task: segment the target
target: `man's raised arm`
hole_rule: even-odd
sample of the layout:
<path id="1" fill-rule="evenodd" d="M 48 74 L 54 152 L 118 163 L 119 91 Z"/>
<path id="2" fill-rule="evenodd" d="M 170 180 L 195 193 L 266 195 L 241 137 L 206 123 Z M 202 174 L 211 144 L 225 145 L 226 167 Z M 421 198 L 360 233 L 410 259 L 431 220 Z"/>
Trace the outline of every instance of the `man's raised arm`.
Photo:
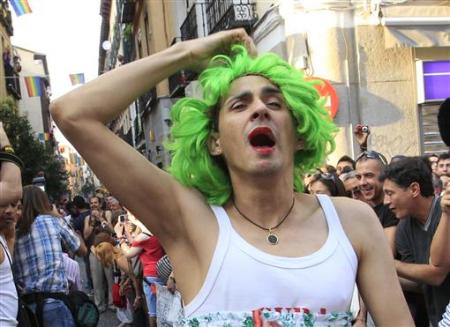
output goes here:
<path id="1" fill-rule="evenodd" d="M 0 157 L 0 206 L 6 206 L 10 204 L 18 201 L 22 196 L 22 191 L 21 170 L 16 162 L 7 160 L 2 160 Z M 11 145 L 5 131 L 4 130 L 2 122 L 0 122 L 0 150 L 4 149 L 8 149 L 13 152 Z M 9 154 L 13 157 L 15 155 Z"/>
<path id="2" fill-rule="evenodd" d="M 233 30 L 215 34 L 204 38 L 178 43 L 158 53 L 115 69 L 55 100 L 51 105 L 51 113 L 58 126 L 112 193 L 131 211 L 142 219 L 145 224 L 156 234 L 163 232 L 178 235 L 182 228 L 186 227 L 182 221 L 182 203 L 200 201 L 201 197 L 195 192 L 189 191 L 176 182 L 168 174 L 149 163 L 145 158 L 108 129 L 105 125 L 120 114 L 136 98 L 153 87 L 159 82 L 181 69 L 201 65 L 215 55 L 228 49 L 232 43 L 249 43 L 249 39 L 244 30 Z"/>

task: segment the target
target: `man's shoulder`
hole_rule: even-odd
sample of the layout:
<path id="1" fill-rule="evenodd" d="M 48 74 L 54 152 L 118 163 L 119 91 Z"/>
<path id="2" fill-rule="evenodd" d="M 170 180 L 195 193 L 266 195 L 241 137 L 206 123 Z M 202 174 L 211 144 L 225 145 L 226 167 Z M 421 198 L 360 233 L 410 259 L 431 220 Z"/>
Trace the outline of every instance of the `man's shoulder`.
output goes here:
<path id="1" fill-rule="evenodd" d="M 331 198 L 337 212 L 340 220 L 344 228 L 347 233 L 350 228 L 352 232 L 360 231 L 365 233 L 370 230 L 375 226 L 380 225 L 377 217 L 373 209 L 366 203 L 362 201 L 343 197 L 334 197 Z"/>
<path id="2" fill-rule="evenodd" d="M 345 197 L 330 197 L 337 211 L 344 216 L 350 216 L 356 214 L 367 214 L 363 216 L 365 217 L 368 215 L 374 215 L 373 209 L 366 203 L 362 201 L 349 198 Z"/>

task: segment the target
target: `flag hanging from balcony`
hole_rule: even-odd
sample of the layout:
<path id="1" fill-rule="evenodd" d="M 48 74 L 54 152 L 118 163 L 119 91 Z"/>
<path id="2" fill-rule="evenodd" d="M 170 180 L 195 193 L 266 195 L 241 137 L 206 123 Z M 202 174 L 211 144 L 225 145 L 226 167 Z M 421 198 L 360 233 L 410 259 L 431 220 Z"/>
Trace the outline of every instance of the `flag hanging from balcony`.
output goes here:
<path id="1" fill-rule="evenodd" d="M 72 85 L 83 84 L 85 83 L 85 80 L 84 73 L 79 73 L 75 74 L 70 74 L 70 78 Z"/>
<path id="2" fill-rule="evenodd" d="M 42 96 L 43 94 L 43 89 L 41 79 L 41 77 L 35 76 L 26 76 L 28 77 L 24 77 L 28 94 L 29 97 Z"/>
<path id="3" fill-rule="evenodd" d="M 20 16 L 25 14 L 32 13 L 31 7 L 30 6 L 28 2 L 28 0 L 10 0 L 10 2 L 17 16 Z"/>

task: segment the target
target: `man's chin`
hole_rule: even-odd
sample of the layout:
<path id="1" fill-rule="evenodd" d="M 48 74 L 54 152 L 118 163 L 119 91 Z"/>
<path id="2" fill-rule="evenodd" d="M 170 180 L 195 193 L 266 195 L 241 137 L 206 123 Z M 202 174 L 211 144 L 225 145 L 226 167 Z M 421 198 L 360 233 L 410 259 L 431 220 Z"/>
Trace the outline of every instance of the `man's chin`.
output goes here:
<path id="1" fill-rule="evenodd" d="M 368 202 L 373 200 L 374 198 L 374 193 L 372 192 L 362 192 L 362 197 L 366 200 L 364 201 L 368 201 Z"/>

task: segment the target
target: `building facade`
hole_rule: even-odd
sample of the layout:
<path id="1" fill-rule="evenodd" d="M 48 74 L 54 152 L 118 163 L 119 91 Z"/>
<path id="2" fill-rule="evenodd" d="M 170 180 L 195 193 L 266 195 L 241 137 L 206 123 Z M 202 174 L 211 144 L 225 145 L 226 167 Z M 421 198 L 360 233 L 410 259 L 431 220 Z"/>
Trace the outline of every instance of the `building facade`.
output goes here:
<path id="1" fill-rule="evenodd" d="M 10 39 L 13 34 L 13 29 L 11 13 L 8 0 L 0 0 L 0 42 L 2 57 L 2 63 L 0 66 L 0 73 L 2 77 L 0 80 L 0 98 L 4 98 L 7 96 L 12 96 L 15 100 L 19 100 L 21 96 L 19 81 L 20 63 L 17 54 L 14 53 Z"/>
<path id="2" fill-rule="evenodd" d="M 50 84 L 49 73 L 45 54 L 39 53 L 19 47 L 13 46 L 14 52 L 18 57 L 20 61 L 21 69 L 19 75 L 19 85 L 21 92 L 21 98 L 18 102 L 18 106 L 19 114 L 26 117 L 30 123 L 34 133 L 41 142 L 49 142 L 53 147 L 53 129 L 52 121 L 49 110 L 50 100 Z M 42 92 L 42 96 L 28 96 L 25 77 L 34 77 L 39 77 L 39 81 L 41 85 Z"/>
<path id="3" fill-rule="evenodd" d="M 135 46 L 127 52 L 135 55 L 129 58 L 135 60 L 159 51 L 175 42 L 204 36 L 222 30 L 243 26 L 254 39 L 259 52 L 275 52 L 309 76 L 328 80 L 337 95 L 335 122 L 340 129 L 336 137 L 336 150 L 327 160 L 333 165 L 342 154 L 356 156 L 358 146 L 352 136 L 356 123 L 370 126 L 369 148 L 382 152 L 389 158 L 397 154 L 415 155 L 448 151 L 440 139 L 436 123 L 436 113 L 439 105 L 450 93 L 450 1 L 417 0 L 309 0 L 260 1 L 240 0 L 212 1 L 182 1 L 118 0 L 119 17 L 124 17 L 123 10 L 133 2 L 133 7 L 128 12 L 128 24 L 132 25 L 129 45 Z M 165 167 L 170 159 L 161 147 L 168 136 L 170 124 L 170 107 L 180 96 L 201 96 L 195 73 L 182 70 L 145 94 L 134 105 L 135 115 L 131 115 L 129 124 L 134 132 L 134 143 L 130 142 L 153 162 L 161 167 Z"/>

